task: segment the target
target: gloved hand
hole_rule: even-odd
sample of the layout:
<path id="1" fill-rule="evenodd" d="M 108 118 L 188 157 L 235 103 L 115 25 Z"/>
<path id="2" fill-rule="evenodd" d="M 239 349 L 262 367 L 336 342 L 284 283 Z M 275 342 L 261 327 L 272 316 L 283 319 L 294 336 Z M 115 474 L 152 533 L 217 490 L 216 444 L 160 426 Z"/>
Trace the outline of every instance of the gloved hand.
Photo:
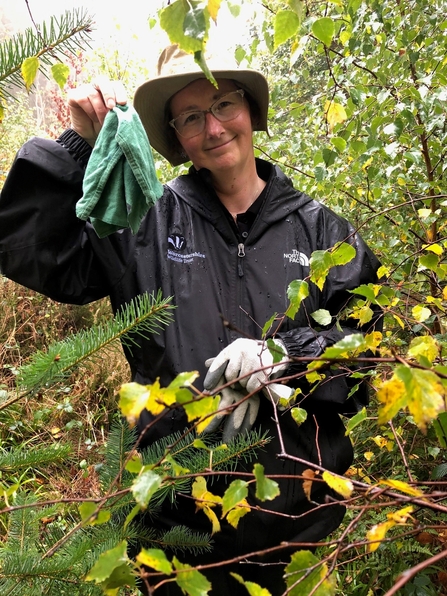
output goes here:
<path id="1" fill-rule="evenodd" d="M 207 360 L 205 364 L 210 367 L 204 381 L 204 388 L 207 393 L 216 393 L 218 387 L 234 380 L 230 387 L 223 389 L 219 410 L 239 401 L 246 395 L 254 393 L 262 388 L 263 393 L 276 404 L 281 400 L 288 400 L 294 393 L 294 389 L 278 383 L 270 383 L 266 385 L 272 375 L 277 378 L 286 368 L 288 359 L 285 347 L 279 340 L 273 340 L 284 355 L 280 362 L 273 364 L 273 357 L 265 342 L 241 338 L 233 342 L 219 353 L 217 357 Z M 238 406 L 230 413 L 224 427 L 224 441 L 228 442 L 238 433 L 251 429 L 256 419 L 259 407 L 259 399 L 258 395 L 253 395 Z M 222 419 L 229 412 L 222 412 L 213 419 L 203 432 L 211 432 L 218 427 Z"/>

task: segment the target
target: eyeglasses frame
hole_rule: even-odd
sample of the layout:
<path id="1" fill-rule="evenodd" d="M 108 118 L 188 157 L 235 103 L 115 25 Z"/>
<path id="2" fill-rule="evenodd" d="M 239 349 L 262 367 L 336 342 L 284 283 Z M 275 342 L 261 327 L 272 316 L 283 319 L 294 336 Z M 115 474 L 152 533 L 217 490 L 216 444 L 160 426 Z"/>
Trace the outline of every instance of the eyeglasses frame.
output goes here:
<path id="1" fill-rule="evenodd" d="M 228 122 L 237 117 L 237 115 L 230 119 L 222 121 L 214 114 L 213 109 L 216 103 L 217 103 L 227 96 L 234 93 L 238 93 L 243 99 L 245 94 L 245 89 L 237 89 L 224 94 L 221 97 L 217 98 L 209 108 L 205 110 L 191 110 L 180 114 L 175 118 L 169 121 L 169 125 L 181 136 L 185 138 L 192 138 L 201 134 L 205 128 L 201 131 L 197 133 L 190 137 L 186 137 L 179 132 L 175 126 L 175 122 L 178 118 L 187 114 L 194 113 L 200 113 L 205 116 L 204 120 L 206 123 L 206 114 L 210 113 L 220 122 Z"/>

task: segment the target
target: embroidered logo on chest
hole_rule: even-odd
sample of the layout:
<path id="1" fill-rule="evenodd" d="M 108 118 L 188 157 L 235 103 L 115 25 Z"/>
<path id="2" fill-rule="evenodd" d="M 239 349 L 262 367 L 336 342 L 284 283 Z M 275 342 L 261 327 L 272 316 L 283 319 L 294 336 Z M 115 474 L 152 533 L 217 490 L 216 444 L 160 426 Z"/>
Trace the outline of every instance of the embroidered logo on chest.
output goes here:
<path id="1" fill-rule="evenodd" d="M 284 253 L 284 260 L 288 260 L 290 264 L 291 263 L 295 263 L 300 264 L 300 265 L 305 267 L 309 267 L 309 258 L 305 254 L 301 252 L 296 249 L 292 249 L 292 253 Z"/>

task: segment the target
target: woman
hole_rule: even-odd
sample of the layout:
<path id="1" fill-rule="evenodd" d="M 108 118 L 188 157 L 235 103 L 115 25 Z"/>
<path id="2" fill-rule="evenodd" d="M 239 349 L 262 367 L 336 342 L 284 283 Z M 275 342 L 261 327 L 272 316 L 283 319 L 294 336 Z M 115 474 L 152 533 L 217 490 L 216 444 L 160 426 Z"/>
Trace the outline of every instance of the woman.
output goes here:
<path id="1" fill-rule="evenodd" d="M 262 508 L 241 518 L 237 531 L 225 523 L 215 536 L 212 555 L 178 557 L 193 564 L 213 562 L 267 549 L 284 541 L 305 542 L 321 540 L 337 527 L 345 514 L 327 486 L 315 483 L 311 503 L 305 496 L 301 480 L 294 479 L 308 467 L 294 460 L 277 458 L 283 452 L 343 474 L 352 462 L 352 449 L 338 414 L 351 414 L 367 403 L 366 388 L 362 386 L 348 399 L 353 383 L 346 374 L 326 372 L 326 379 L 312 394 L 304 390 L 301 406 L 308 411 L 307 420 L 298 428 L 287 410 L 279 416 L 282 437 L 278 436 L 272 402 L 290 395 L 289 387 L 276 383 L 264 389 L 270 375 L 288 377 L 291 388 L 300 384 L 289 377 L 304 368 L 293 362 L 293 356 L 317 357 L 326 347 L 356 331 L 352 318 L 345 326 L 312 327 L 311 312 L 326 308 L 335 317 L 350 299 L 349 290 L 376 281 L 377 260 L 347 221 L 297 190 L 279 168 L 254 157 L 252 130 L 267 130 L 268 86 L 260 72 L 211 66 L 218 85 L 212 85 L 189 57 L 173 46 L 163 52 L 159 65 L 159 76 L 139 87 L 133 100 L 152 145 L 174 165 L 192 161 L 189 173 L 166 184 L 162 198 L 149 211 L 135 237 L 127 229 L 100 239 L 89 224 L 75 218 L 75 205 L 81 196 L 84 169 L 108 110 L 127 101 L 122 85 L 107 81 L 77 89 L 69 98 L 73 126 L 56 141 L 33 139 L 18 153 L 0 199 L 0 264 L 4 275 L 62 302 L 85 303 L 109 295 L 115 311 L 139 294 L 161 289 L 164 296 L 174 296 L 175 320 L 165 331 L 141 342 L 139 350 L 126 351 L 134 381 L 147 384 L 158 378 L 163 387 L 182 371 L 200 370 L 198 388 L 215 392 L 220 384 L 233 383 L 232 389 L 222 396 L 233 406 L 246 395 L 263 388 L 251 401 L 250 408 L 223 418 L 227 440 L 254 424 L 273 438 L 257 458 L 267 473 L 290 477 L 279 481 L 281 495 L 266 505 L 250 493 L 249 503 Z M 329 249 L 342 240 L 353 244 L 357 255 L 348 265 L 332 268 L 322 291 L 310 283 L 310 293 L 293 321 L 289 317 L 270 331 L 284 354 L 278 370 L 261 341 L 263 324 L 275 313 L 284 313 L 288 306 L 287 287 L 292 281 L 309 276 L 309 259 L 313 251 Z M 232 566 L 243 577 L 269 589 L 274 596 L 283 594 L 282 568 L 266 562 L 289 562 L 284 551 L 274 556 L 251 559 L 264 564 Z M 202 513 L 195 514 L 193 500 L 179 496 L 177 509 L 165 506 L 156 523 L 163 529 L 184 523 L 199 531 L 209 531 L 209 523 Z M 154 424 L 144 438 L 148 443 L 186 427 L 184 412 L 176 411 Z M 223 568 L 205 572 L 213 582 L 212 594 L 247 593 Z M 145 411 L 139 425 L 143 430 L 151 417 Z M 164 594 L 177 594 L 172 584 Z"/>

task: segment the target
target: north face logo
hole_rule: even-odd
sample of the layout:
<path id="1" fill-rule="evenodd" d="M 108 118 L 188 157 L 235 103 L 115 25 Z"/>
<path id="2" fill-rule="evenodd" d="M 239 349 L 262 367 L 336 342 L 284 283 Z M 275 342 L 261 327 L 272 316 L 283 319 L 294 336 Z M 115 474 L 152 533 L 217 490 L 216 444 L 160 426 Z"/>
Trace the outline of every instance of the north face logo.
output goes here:
<path id="1" fill-rule="evenodd" d="M 181 251 L 185 246 L 186 241 L 184 237 L 178 234 L 173 234 L 169 236 L 168 237 L 168 243 L 171 248 L 176 251 Z"/>

